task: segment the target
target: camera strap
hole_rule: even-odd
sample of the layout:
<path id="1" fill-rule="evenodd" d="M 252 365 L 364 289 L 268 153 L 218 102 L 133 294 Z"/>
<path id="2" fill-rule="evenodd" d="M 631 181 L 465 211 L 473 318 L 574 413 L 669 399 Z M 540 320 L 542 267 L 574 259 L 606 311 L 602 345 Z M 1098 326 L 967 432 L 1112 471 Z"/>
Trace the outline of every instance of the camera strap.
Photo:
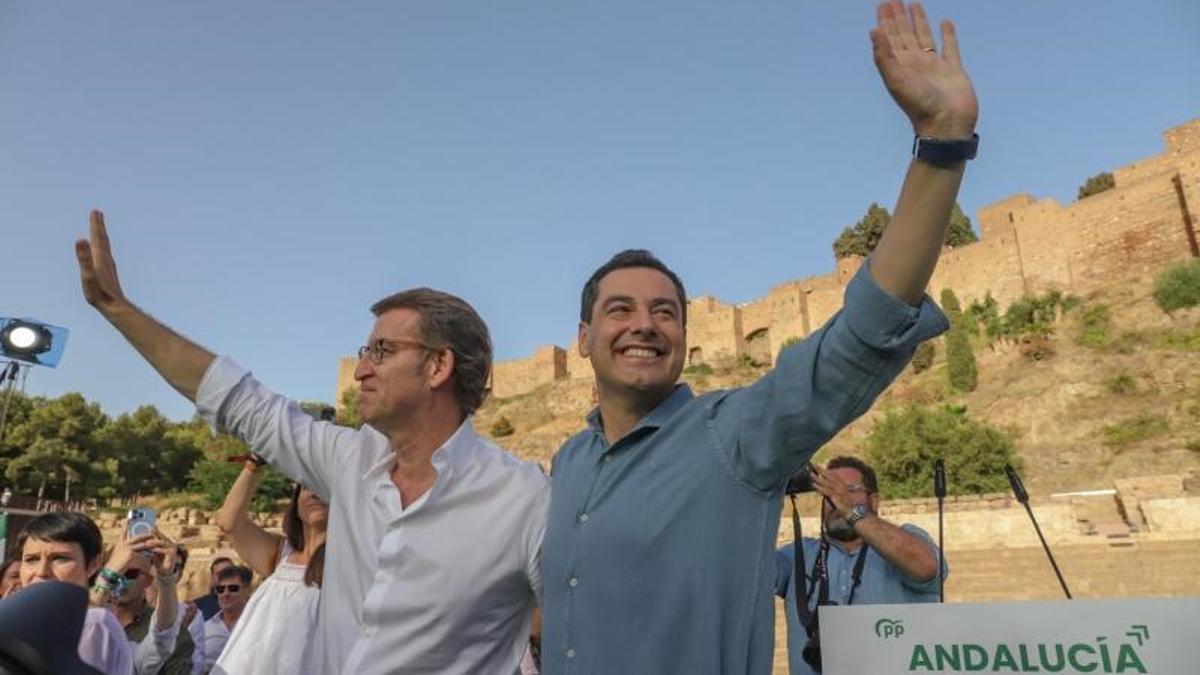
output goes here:
<path id="1" fill-rule="evenodd" d="M 817 594 L 817 607 L 829 604 L 828 559 L 830 543 L 824 533 L 824 518 L 822 513 L 820 545 L 819 553 L 814 563 L 810 584 L 805 583 L 809 578 L 805 561 L 801 527 L 794 496 L 789 495 L 793 509 L 792 516 L 794 532 L 793 550 L 794 554 L 793 584 L 799 584 L 794 593 L 798 617 L 807 634 L 811 637 L 815 630 L 817 622 L 817 612 L 808 607 L 814 590 Z M 864 542 L 859 551 L 852 572 L 852 586 L 846 604 L 852 605 L 857 588 L 860 584 L 869 546 Z"/>

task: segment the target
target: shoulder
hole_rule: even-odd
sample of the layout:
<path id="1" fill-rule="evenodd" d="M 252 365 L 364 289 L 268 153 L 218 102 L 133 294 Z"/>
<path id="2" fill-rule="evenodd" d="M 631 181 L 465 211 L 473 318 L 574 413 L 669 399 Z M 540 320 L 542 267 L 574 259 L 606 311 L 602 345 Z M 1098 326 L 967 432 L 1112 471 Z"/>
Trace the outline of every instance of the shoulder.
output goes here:
<path id="1" fill-rule="evenodd" d="M 460 464 L 466 467 L 469 473 L 478 472 L 480 478 L 486 481 L 498 480 L 506 484 L 512 484 L 524 491 L 536 494 L 549 492 L 549 479 L 541 466 L 537 463 L 519 458 L 476 432 L 473 428 L 468 430 L 470 435 L 463 439 L 464 450 L 460 456 Z"/>

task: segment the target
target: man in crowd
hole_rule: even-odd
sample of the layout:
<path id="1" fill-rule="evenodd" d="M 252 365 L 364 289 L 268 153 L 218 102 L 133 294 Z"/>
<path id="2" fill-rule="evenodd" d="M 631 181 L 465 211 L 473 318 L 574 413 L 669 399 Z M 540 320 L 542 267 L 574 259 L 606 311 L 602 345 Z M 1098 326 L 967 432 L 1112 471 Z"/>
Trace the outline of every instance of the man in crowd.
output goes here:
<path id="1" fill-rule="evenodd" d="M 214 590 L 217 578 L 220 571 L 235 564 L 229 557 L 220 556 L 213 559 L 210 565 L 210 578 L 209 593 L 194 600 L 195 605 L 201 612 L 204 620 L 208 620 L 219 611 L 218 600 Z"/>
<path id="2" fill-rule="evenodd" d="M 219 572 L 215 588 L 219 604 L 219 612 L 204 623 L 204 648 L 205 672 L 210 671 L 224 648 L 253 591 L 251 584 L 252 580 L 252 571 L 245 566 L 233 565 L 224 568 Z"/>
<path id="3" fill-rule="evenodd" d="M 578 347 L 594 368 L 598 403 L 584 431 L 567 441 L 554 458 L 552 498 L 543 555 L 544 601 L 543 666 L 549 673 L 769 673 L 773 658 L 773 588 L 775 577 L 775 543 L 784 485 L 821 445 L 863 412 L 903 368 L 919 343 L 947 329 L 947 321 L 923 293 L 935 267 L 967 160 L 974 155 L 977 100 L 960 61 L 953 25 L 942 23 L 943 50 L 940 54 L 921 6 L 908 9 L 897 0 L 880 6 L 871 39 L 884 85 L 912 123 L 918 142 L 891 222 L 875 250 L 847 287 L 843 310 L 804 341 L 781 352 L 775 369 L 751 387 L 696 396 L 678 382 L 686 355 L 686 294 L 678 276 L 646 251 L 623 251 L 597 270 L 583 287 Z"/>
<path id="4" fill-rule="evenodd" d="M 139 555 L 132 558 L 124 573 L 128 584 L 116 599 L 115 612 L 133 649 L 135 675 L 154 675 L 158 673 L 188 673 L 191 669 L 192 644 L 186 630 L 180 630 L 179 615 L 181 610 L 177 598 L 176 584 L 181 566 L 178 547 L 171 546 L 174 555 L 150 557 Z M 183 664 L 184 670 L 177 669 Z"/>
<path id="5" fill-rule="evenodd" d="M 121 288 L 102 213 L 91 212 L 90 239 L 75 243 L 84 296 L 176 390 L 188 397 L 214 426 L 234 433 L 296 481 L 311 488 L 330 505 L 325 568 L 313 658 L 320 673 L 338 674 L 515 672 L 528 643 L 532 609 L 541 586 L 539 560 L 550 487 L 539 466 L 516 459 L 476 433 L 469 418 L 484 400 L 492 363 L 491 341 L 485 324 L 471 306 L 453 295 L 423 288 L 396 293 L 372 305 L 376 320 L 354 375 L 360 384 L 359 411 L 366 424 L 359 430 L 315 420 L 292 401 L 270 391 L 229 358 L 220 358 L 171 330 L 129 301 Z"/>
<path id="6" fill-rule="evenodd" d="M 823 470 L 812 466 L 811 485 L 822 497 L 822 534 L 819 538 L 803 537 L 801 541 L 802 576 L 796 576 L 796 547 L 790 544 L 777 550 L 776 594 L 785 599 L 788 633 L 789 664 L 792 675 L 819 673 L 820 663 L 817 636 L 817 607 L 821 599 L 838 606 L 938 602 L 940 553 L 930 536 L 915 524 L 905 524 L 898 527 L 878 516 L 880 500 L 876 474 L 872 467 L 857 458 L 843 456 L 832 459 Z M 948 566 L 941 560 L 942 579 L 948 572 Z M 801 608 L 798 598 L 806 604 Z"/>

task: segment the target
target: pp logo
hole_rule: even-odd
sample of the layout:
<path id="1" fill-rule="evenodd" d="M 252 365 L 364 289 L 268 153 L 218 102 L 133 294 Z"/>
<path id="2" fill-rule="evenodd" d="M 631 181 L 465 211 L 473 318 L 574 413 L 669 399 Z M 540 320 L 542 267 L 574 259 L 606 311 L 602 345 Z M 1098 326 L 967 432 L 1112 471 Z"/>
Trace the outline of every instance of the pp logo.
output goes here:
<path id="1" fill-rule="evenodd" d="M 902 621 L 898 620 L 891 620 L 885 618 L 876 622 L 875 627 L 875 632 L 877 636 L 885 639 L 891 639 L 900 638 L 904 632 L 904 627 Z"/>

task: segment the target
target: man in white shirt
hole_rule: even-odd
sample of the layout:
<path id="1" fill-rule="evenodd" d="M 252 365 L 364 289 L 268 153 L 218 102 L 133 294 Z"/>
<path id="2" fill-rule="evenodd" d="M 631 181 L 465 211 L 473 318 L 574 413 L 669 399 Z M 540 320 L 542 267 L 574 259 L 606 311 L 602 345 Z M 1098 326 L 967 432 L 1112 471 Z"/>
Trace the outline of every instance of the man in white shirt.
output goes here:
<path id="1" fill-rule="evenodd" d="M 540 590 L 540 550 L 549 498 L 548 480 L 536 465 L 516 459 L 476 433 L 468 419 L 484 399 L 492 358 L 488 330 L 474 310 L 458 297 L 428 289 L 414 289 L 385 298 L 371 308 L 377 318 L 354 375 L 360 384 L 359 410 L 366 426 L 356 430 L 314 420 L 293 402 L 266 389 L 245 370 L 181 337 L 130 303 L 120 287 L 101 213 L 92 211 L 90 240 L 75 243 L 85 298 L 180 392 L 192 400 L 207 419 L 247 441 L 251 447 L 330 503 L 326 563 L 314 650 L 316 670 L 327 674 L 424 673 L 515 673 L 528 641 L 532 609 Z"/>
<path id="2" fill-rule="evenodd" d="M 249 568 L 242 566 L 230 566 L 222 569 L 219 573 L 213 588 L 218 600 L 219 611 L 204 623 L 204 640 L 203 644 L 204 662 L 204 672 L 210 672 L 224 648 L 252 593 L 252 573 Z"/>

